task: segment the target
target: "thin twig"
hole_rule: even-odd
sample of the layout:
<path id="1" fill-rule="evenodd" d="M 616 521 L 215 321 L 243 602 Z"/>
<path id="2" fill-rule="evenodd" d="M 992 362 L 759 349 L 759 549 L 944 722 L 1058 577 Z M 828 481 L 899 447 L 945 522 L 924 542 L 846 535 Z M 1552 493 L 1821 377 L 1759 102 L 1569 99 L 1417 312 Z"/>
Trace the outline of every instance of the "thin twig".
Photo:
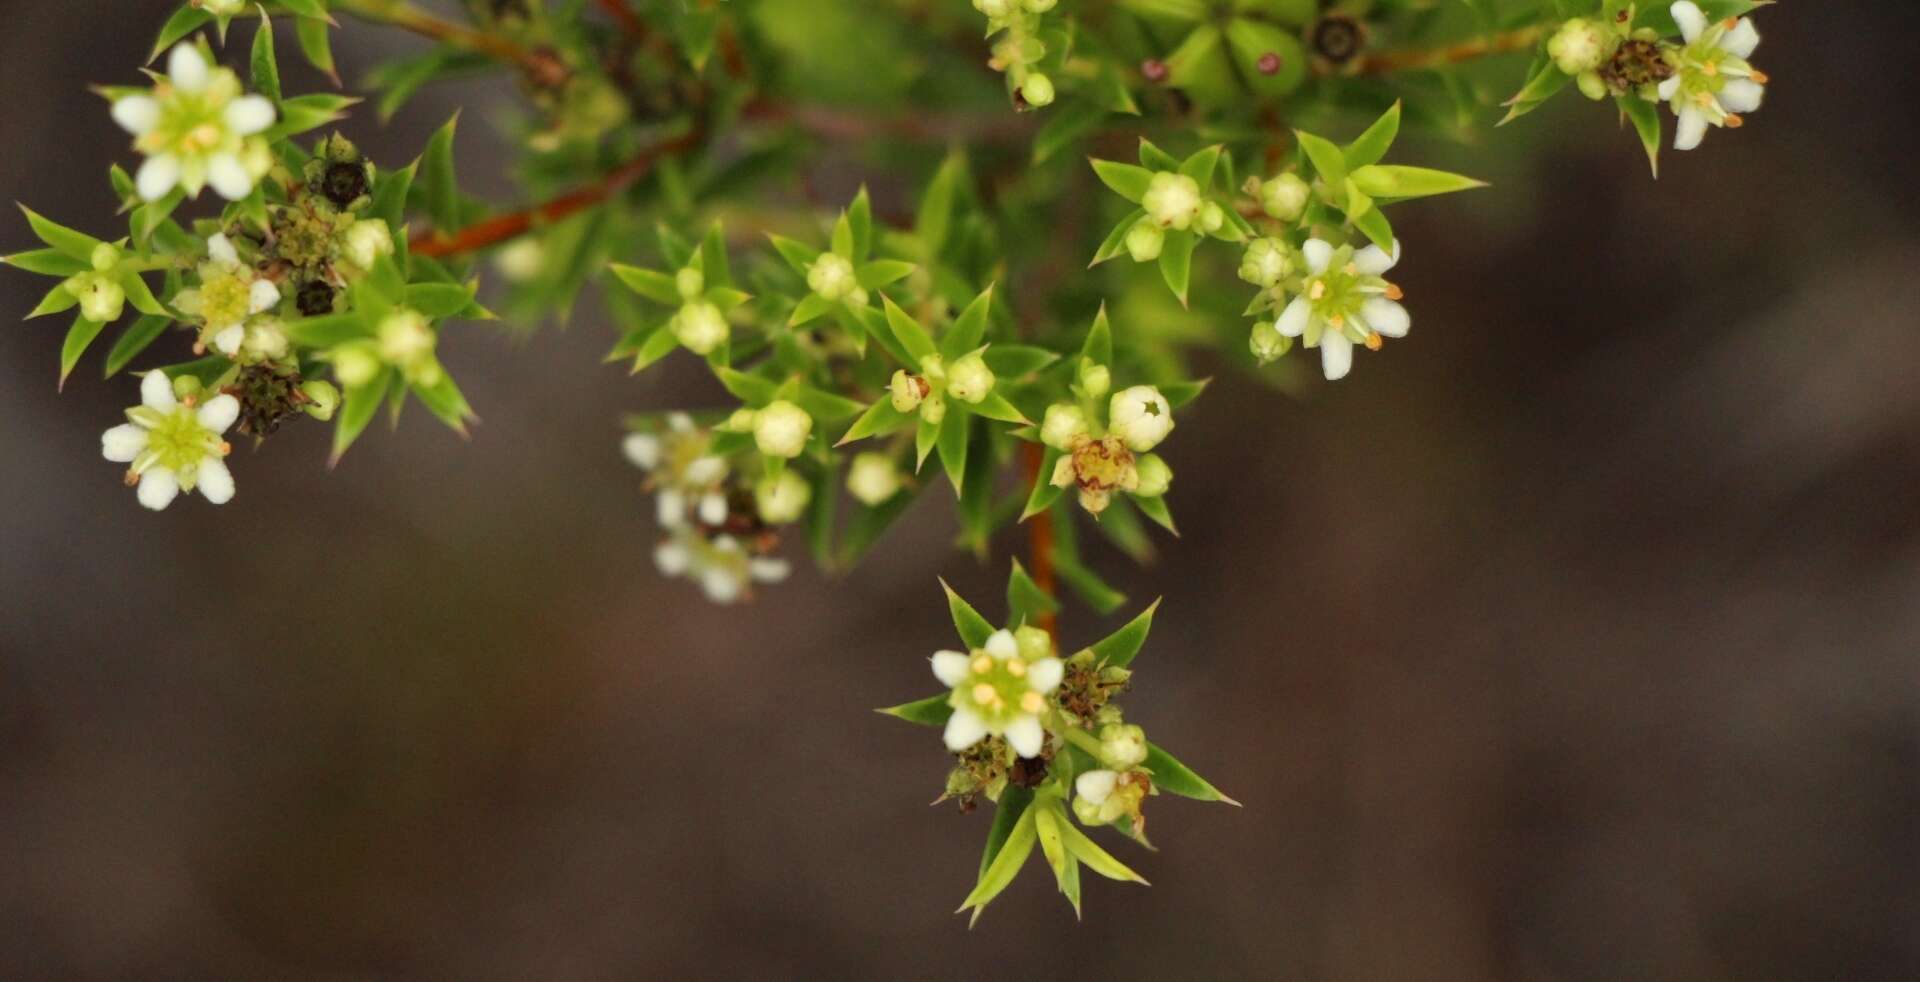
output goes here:
<path id="1" fill-rule="evenodd" d="M 537 82 L 550 85 L 563 81 L 568 73 L 566 66 L 553 54 L 528 48 L 509 38 L 465 26 L 442 18 L 409 3 L 384 0 L 336 0 L 335 8 L 372 22 L 397 27 L 446 44 L 518 66 Z"/>
<path id="2" fill-rule="evenodd" d="M 1048 596 L 1057 599 L 1055 551 L 1055 532 L 1051 508 L 1039 512 L 1027 521 L 1029 536 L 1029 553 L 1028 572 L 1037 587 Z M 1048 477 L 1041 473 L 1045 452 L 1039 443 L 1024 444 L 1024 461 L 1030 485 L 1035 486 Z M 1057 614 L 1049 612 L 1037 617 L 1038 625 L 1052 635 L 1057 631 Z"/>
<path id="3" fill-rule="evenodd" d="M 1428 48 L 1389 50 L 1366 55 L 1354 66 L 1330 69 L 1323 74 L 1389 74 L 1404 71 L 1439 68 L 1483 57 L 1516 52 L 1532 47 L 1546 34 L 1547 25 L 1536 25 L 1498 33 L 1447 46 Z"/>

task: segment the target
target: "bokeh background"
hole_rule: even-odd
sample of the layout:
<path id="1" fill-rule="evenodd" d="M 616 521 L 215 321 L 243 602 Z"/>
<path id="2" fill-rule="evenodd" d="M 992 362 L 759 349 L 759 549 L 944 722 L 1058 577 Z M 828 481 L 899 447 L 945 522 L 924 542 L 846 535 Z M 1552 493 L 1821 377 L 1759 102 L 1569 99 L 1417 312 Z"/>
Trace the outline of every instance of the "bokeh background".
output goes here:
<path id="1" fill-rule="evenodd" d="M 443 347 L 486 421 L 465 445 L 418 412 L 326 473 L 322 428 L 296 425 L 236 466 L 242 493 L 219 510 L 189 498 L 159 517 L 139 510 L 96 447 L 132 390 L 82 371 L 55 392 L 59 325 L 27 322 L 0 330 L 0 967 L 5 978 L 742 978 L 1913 979 L 1920 975 L 1920 203 L 1912 189 L 1920 116 L 1910 4 L 1797 0 L 1764 12 L 1770 102 L 1742 132 L 1718 132 L 1650 183 L 1633 140 L 1572 98 L 1457 157 L 1498 187 L 1405 210 L 1417 331 L 1337 386 L 1308 386 L 1299 400 L 1230 378 L 1197 405 L 1169 447 L 1185 534 L 1157 566 L 1120 575 L 1139 601 L 1166 594 L 1132 714 L 1247 807 L 1154 802 L 1155 855 L 1134 855 L 1153 888 L 1092 883 L 1081 925 L 1032 869 L 971 933 L 949 912 L 966 890 L 988 817 L 927 808 L 946 766 L 936 739 L 868 711 L 928 690 L 924 655 L 949 641 L 936 574 L 997 610 L 1002 571 L 951 553 L 944 506 L 928 507 L 844 581 L 803 573 L 746 609 L 714 609 L 652 572 L 649 504 L 617 450 L 619 414 L 689 395 L 599 364 L 613 330 L 594 316 L 523 341 L 474 328 Z M 169 5 L 161 0 L 0 3 L 0 190 L 81 227 L 110 226 L 102 172 L 126 145 L 85 83 L 128 80 Z M 362 119 L 349 132 L 392 160 L 462 101 L 484 119 L 503 89 L 431 90 L 386 133 Z M 485 125 L 462 128 L 462 151 L 480 188 L 503 189 Z M 352 68 L 410 40 L 351 30 L 339 46 Z M 29 310 L 44 280 L 0 274 L 0 312 Z M 1108 627 L 1074 611 L 1069 641 Z M 0 245 L 30 244 L 15 220 Z"/>

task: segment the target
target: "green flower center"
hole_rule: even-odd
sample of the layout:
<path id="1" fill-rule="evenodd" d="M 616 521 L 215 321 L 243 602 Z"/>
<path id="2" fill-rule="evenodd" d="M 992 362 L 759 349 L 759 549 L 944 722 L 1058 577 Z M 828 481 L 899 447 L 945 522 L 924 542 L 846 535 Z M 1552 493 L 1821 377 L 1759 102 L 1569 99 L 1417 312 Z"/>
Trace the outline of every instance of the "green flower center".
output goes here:
<path id="1" fill-rule="evenodd" d="M 244 321 L 250 312 L 250 284 L 234 272 L 225 271 L 211 272 L 202 267 L 203 280 L 200 290 L 202 316 L 208 325 L 227 326 Z"/>
<path id="2" fill-rule="evenodd" d="M 216 69 L 211 74 L 205 87 L 196 92 L 186 92 L 170 84 L 158 97 L 160 115 L 157 126 L 138 140 L 140 148 L 148 154 L 171 153 L 185 157 L 204 156 L 238 142 L 237 136 L 231 133 L 224 120 L 224 110 L 242 91 L 238 78 L 230 70 Z"/>
<path id="3" fill-rule="evenodd" d="M 1046 698 L 1030 686 L 1027 678 L 1031 664 L 1019 655 L 1003 660 L 994 658 L 984 650 L 976 649 L 969 654 L 968 674 L 953 690 L 948 703 L 955 708 L 971 710 L 996 729 L 1023 715 L 1036 715 L 1046 708 Z"/>
<path id="4" fill-rule="evenodd" d="M 154 465 L 177 473 L 192 474 L 206 456 L 218 453 L 221 437 L 201 424 L 194 409 L 183 405 L 164 415 L 147 409 L 148 439 L 146 454 Z"/>

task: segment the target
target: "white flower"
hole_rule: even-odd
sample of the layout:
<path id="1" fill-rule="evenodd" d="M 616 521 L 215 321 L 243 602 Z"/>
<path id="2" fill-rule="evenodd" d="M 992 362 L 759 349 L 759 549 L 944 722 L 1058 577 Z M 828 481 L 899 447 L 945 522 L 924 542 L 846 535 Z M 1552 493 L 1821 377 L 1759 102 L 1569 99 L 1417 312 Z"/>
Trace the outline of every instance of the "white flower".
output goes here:
<path id="1" fill-rule="evenodd" d="M 727 341 L 730 333 L 729 325 L 724 315 L 716 305 L 702 300 L 685 303 L 670 321 L 670 327 L 677 339 L 690 350 L 702 356 L 709 354 Z"/>
<path id="2" fill-rule="evenodd" d="M 137 498 L 147 509 L 162 510 L 182 491 L 197 490 L 213 505 L 230 501 L 236 488 L 224 460 L 231 448 L 220 436 L 236 421 L 241 407 L 232 395 L 221 394 L 198 406 L 176 399 L 171 380 L 161 371 L 152 371 L 141 382 L 142 405 L 127 410 L 128 423 L 111 428 L 102 435 L 102 455 L 111 462 L 129 464 L 128 482 L 137 484 Z"/>
<path id="3" fill-rule="evenodd" d="M 857 500 L 869 507 L 877 507 L 894 497 L 902 488 L 904 482 L 898 467 L 891 455 L 870 451 L 857 454 L 850 465 L 847 483 L 848 492 Z"/>
<path id="4" fill-rule="evenodd" d="M 1750 18 L 1729 19 L 1709 25 L 1705 13 L 1691 0 L 1679 0 L 1670 8 L 1686 43 L 1675 54 L 1674 74 L 1659 84 L 1658 95 L 1669 104 L 1679 120 L 1674 142 L 1675 150 L 1689 150 L 1700 146 L 1708 127 L 1739 127 L 1742 123 L 1741 114 L 1756 111 L 1763 101 L 1766 76 L 1747 62 L 1761 39 Z"/>
<path id="5" fill-rule="evenodd" d="M 754 584 L 779 582 L 791 574 L 790 564 L 782 559 L 749 554 L 732 536 L 719 535 L 709 539 L 698 530 L 683 527 L 675 530 L 673 536 L 658 546 L 655 552 L 656 565 L 664 575 L 694 579 L 709 599 L 715 603 L 728 604 L 748 596 Z"/>
<path id="6" fill-rule="evenodd" d="M 1148 188 L 1140 202 L 1149 219 L 1162 228 L 1184 230 L 1190 227 L 1198 216 L 1203 203 L 1201 187 L 1194 178 L 1173 172 L 1160 172 L 1153 175 Z"/>
<path id="7" fill-rule="evenodd" d="M 785 458 L 797 457 L 803 452 L 813 424 L 811 416 L 797 405 L 787 400 L 776 400 L 754 414 L 752 429 L 756 445 L 760 452 L 770 457 Z"/>
<path id="8" fill-rule="evenodd" d="M 848 259 L 832 252 L 823 253 L 809 266 L 806 277 L 809 288 L 824 299 L 830 301 L 838 301 L 848 298 L 858 287 L 855 269 Z"/>
<path id="9" fill-rule="evenodd" d="M 1080 407 L 1069 403 L 1059 403 L 1049 406 L 1043 418 L 1040 436 L 1045 445 L 1064 451 L 1072 449 L 1076 439 L 1088 435 L 1090 431 L 1090 425 L 1085 413 Z"/>
<path id="10" fill-rule="evenodd" d="M 1119 437 L 1131 451 L 1142 452 L 1153 449 L 1170 433 L 1174 425 L 1170 406 L 1156 387 L 1138 384 L 1114 394 L 1109 407 L 1109 428 L 1113 435 Z"/>
<path id="11" fill-rule="evenodd" d="M 1403 338 L 1410 328 L 1410 315 L 1398 301 L 1400 290 L 1382 277 L 1400 260 L 1400 245 L 1396 241 L 1392 255 L 1372 244 L 1356 252 L 1350 245 L 1337 248 L 1322 240 L 1310 239 L 1302 248 L 1309 275 L 1302 293 L 1283 310 L 1274 326 L 1283 337 L 1303 338 L 1305 346 L 1321 350 L 1323 373 L 1329 381 L 1345 377 L 1351 369 L 1353 344 L 1360 343 L 1376 349 L 1380 337 Z"/>
<path id="12" fill-rule="evenodd" d="M 208 259 L 196 267 L 200 282 L 196 288 L 179 291 L 173 304 L 182 312 L 202 322 L 201 341 L 230 357 L 237 356 L 248 336 L 247 325 L 249 318 L 273 309 L 282 301 L 278 286 L 241 260 L 231 240 L 223 233 L 215 233 L 206 240 Z"/>
<path id="13" fill-rule="evenodd" d="M 1112 770 L 1099 769 L 1084 772 L 1077 776 L 1075 782 L 1075 792 L 1078 797 L 1085 799 L 1095 806 L 1104 804 L 1115 790 L 1120 774 Z"/>
<path id="14" fill-rule="evenodd" d="M 686 525 L 689 500 L 700 523 L 715 527 L 724 525 L 730 513 L 724 486 L 730 471 L 726 459 L 710 454 L 712 432 L 698 426 L 683 412 L 669 414 L 664 430 L 630 433 L 621 446 L 627 459 L 649 475 L 648 487 L 656 491 L 656 513 L 660 526 L 671 529 Z"/>
<path id="15" fill-rule="evenodd" d="M 507 281 L 514 283 L 527 283 L 538 279 L 545 270 L 546 252 L 544 243 L 534 238 L 521 238 L 500 249 L 493 258 L 494 266 Z M 391 236 L 387 239 L 391 245 Z"/>
<path id="16" fill-rule="evenodd" d="M 1041 755 L 1047 736 L 1042 718 L 1049 708 L 1047 698 L 1064 678 L 1064 663 L 1051 653 L 1051 642 L 1034 628 L 1021 628 L 1023 634 L 1039 634 L 1039 644 L 1020 642 L 1013 631 L 1003 629 L 992 634 L 981 648 L 968 653 L 941 651 L 930 659 L 934 676 L 953 689 L 948 701 L 953 710 L 944 732 L 944 742 L 950 751 L 961 752 L 989 736 L 1003 736 L 1018 756 L 1028 758 Z"/>
<path id="17" fill-rule="evenodd" d="M 782 471 L 778 476 L 762 480 L 755 488 L 756 507 L 761 519 L 771 525 L 783 525 L 796 521 L 804 515 L 812 494 L 811 484 L 790 469 Z"/>
<path id="18" fill-rule="evenodd" d="M 226 68 L 210 66 L 194 42 L 177 43 L 169 55 L 168 72 L 149 93 L 122 96 L 112 103 L 113 120 L 136 137 L 134 147 L 147 157 L 135 176 L 136 190 L 145 201 L 160 200 L 177 186 L 194 198 L 208 184 L 229 201 L 246 198 L 274 164 L 263 133 L 273 125 L 278 114 L 272 101 L 262 96 L 245 94 L 237 74 Z"/>

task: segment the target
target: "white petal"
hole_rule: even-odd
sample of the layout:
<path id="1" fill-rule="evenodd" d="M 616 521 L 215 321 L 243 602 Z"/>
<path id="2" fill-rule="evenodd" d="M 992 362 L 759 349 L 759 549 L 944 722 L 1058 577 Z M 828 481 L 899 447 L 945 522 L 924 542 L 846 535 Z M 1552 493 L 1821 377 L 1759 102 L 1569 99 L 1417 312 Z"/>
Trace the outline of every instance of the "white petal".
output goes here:
<path id="1" fill-rule="evenodd" d="M 1301 337 L 1311 318 L 1311 303 L 1303 296 L 1294 299 L 1285 309 L 1276 321 L 1275 327 L 1284 337 Z"/>
<path id="2" fill-rule="evenodd" d="M 239 324 L 234 324 L 215 333 L 213 343 L 215 348 L 230 357 L 237 354 L 245 337 L 245 327 Z"/>
<path id="3" fill-rule="evenodd" d="M 1678 123 L 1674 140 L 1674 147 L 1678 152 L 1696 148 L 1702 143 L 1709 124 L 1707 117 L 1704 112 L 1694 106 L 1687 106 L 1678 112 Z"/>
<path id="4" fill-rule="evenodd" d="M 959 685 L 968 675 L 968 656 L 961 652 L 944 650 L 934 654 L 930 660 L 933 673 L 942 684 L 951 688 Z"/>
<path id="5" fill-rule="evenodd" d="M 1024 758 L 1035 758 L 1041 754 L 1045 743 L 1045 731 L 1038 717 L 1031 715 L 1024 715 L 1017 718 L 1006 727 L 1004 734 L 1009 744 L 1017 755 Z"/>
<path id="6" fill-rule="evenodd" d="M 1760 36 L 1750 18 L 1741 18 L 1733 28 L 1725 33 L 1719 42 L 1719 47 L 1736 57 L 1744 60 L 1750 57 L 1760 42 Z"/>
<path id="7" fill-rule="evenodd" d="M 157 125 L 160 115 L 160 108 L 156 99 L 146 95 L 129 95 L 116 100 L 111 106 L 111 115 L 114 121 L 124 129 L 137 136 L 147 133 Z"/>
<path id="8" fill-rule="evenodd" d="M 281 301 L 281 291 L 272 281 L 264 279 L 255 279 L 249 288 L 249 311 L 255 314 L 262 313 L 275 307 Z"/>
<path id="9" fill-rule="evenodd" d="M 1043 694 L 1051 694 L 1059 685 L 1064 675 L 1064 664 L 1061 659 L 1049 657 L 1038 660 L 1029 667 L 1027 678 L 1030 688 Z"/>
<path id="10" fill-rule="evenodd" d="M 691 562 L 689 551 L 681 543 L 670 541 L 657 545 L 654 556 L 657 568 L 665 575 L 675 577 L 679 576 L 686 572 Z"/>
<path id="11" fill-rule="evenodd" d="M 148 431 L 139 426 L 129 423 L 113 427 L 103 433 L 101 442 L 103 455 L 106 460 L 117 463 L 130 463 L 148 446 Z"/>
<path id="12" fill-rule="evenodd" d="M 236 421 L 240 410 L 240 404 L 234 396 L 227 394 L 221 394 L 209 400 L 198 409 L 197 418 L 201 425 L 217 434 L 222 433 Z"/>
<path id="13" fill-rule="evenodd" d="M 1682 83 L 1681 75 L 1675 74 L 1660 82 L 1658 86 L 1658 96 L 1663 101 L 1671 101 L 1679 90 Z"/>
<path id="14" fill-rule="evenodd" d="M 750 578 L 757 582 L 774 583 L 784 581 L 791 574 L 791 565 L 787 560 L 778 558 L 754 558 L 748 562 L 748 570 Z"/>
<path id="15" fill-rule="evenodd" d="M 240 264 L 237 252 L 230 239 L 223 233 L 215 233 L 207 239 L 207 247 L 210 260 L 218 264 L 231 266 Z"/>
<path id="16" fill-rule="evenodd" d="M 140 479 L 136 492 L 139 503 L 152 510 L 162 510 L 175 498 L 179 490 L 178 482 L 174 473 L 163 468 L 156 467 L 147 471 Z"/>
<path id="17" fill-rule="evenodd" d="M 711 569 L 704 572 L 701 578 L 703 591 L 709 600 L 718 604 L 729 604 L 738 600 L 744 591 L 745 584 L 727 571 L 719 569 Z"/>
<path id="18" fill-rule="evenodd" d="M 723 457 L 704 456 L 696 459 L 687 465 L 684 474 L 685 479 L 692 484 L 703 485 L 717 483 L 725 477 L 728 465 Z"/>
<path id="19" fill-rule="evenodd" d="M 656 496 L 656 512 L 657 522 L 664 528 L 675 528 L 685 524 L 686 506 L 684 497 L 678 490 L 664 489 Z"/>
<path id="20" fill-rule="evenodd" d="M 1361 315 L 1371 329 L 1386 337 L 1399 338 L 1407 336 L 1410 326 L 1410 315 L 1402 304 L 1385 298 L 1375 297 L 1363 302 Z"/>
<path id="21" fill-rule="evenodd" d="M 142 379 L 141 386 L 142 403 L 147 407 L 164 413 L 173 410 L 177 405 L 171 380 L 163 371 L 149 371 Z"/>
<path id="22" fill-rule="evenodd" d="M 945 745 L 951 751 L 958 752 L 966 749 L 977 743 L 987 735 L 986 723 L 973 711 L 965 708 L 956 708 L 947 723 L 943 735 Z"/>
<path id="23" fill-rule="evenodd" d="M 1699 38 L 1707 26 L 1707 18 L 1700 8 L 1691 0 L 1679 0 L 1671 5 L 1670 11 L 1681 31 L 1684 39 L 1689 45 Z"/>
<path id="24" fill-rule="evenodd" d="M 230 501 L 235 493 L 234 481 L 229 470 L 223 461 L 212 457 L 202 459 L 198 469 L 196 488 L 205 500 L 212 504 L 219 505 Z"/>
<path id="25" fill-rule="evenodd" d="M 183 42 L 175 45 L 170 54 L 167 78 L 178 88 L 187 92 L 196 92 L 204 88 L 208 81 L 209 67 L 204 57 L 195 45 L 189 42 Z"/>
<path id="26" fill-rule="evenodd" d="M 1302 251 L 1307 263 L 1309 271 L 1315 275 L 1325 272 L 1329 264 L 1335 248 L 1327 241 L 1316 239 L 1310 239 L 1302 246 Z"/>
<path id="27" fill-rule="evenodd" d="M 694 422 L 689 414 L 682 412 L 673 412 L 667 418 L 669 427 L 676 432 L 688 432 L 694 428 Z"/>
<path id="28" fill-rule="evenodd" d="M 1393 250 L 1391 254 L 1376 245 L 1371 245 L 1355 253 L 1354 261 L 1359 271 L 1366 275 L 1381 275 L 1392 269 L 1401 258 L 1401 243 L 1396 239 L 1393 243 Z"/>
<path id="29" fill-rule="evenodd" d="M 985 651 L 992 657 L 999 660 L 1006 660 L 1012 658 L 1018 651 L 1017 643 L 1011 631 L 1002 629 L 993 633 L 987 640 L 984 646 Z"/>
<path id="30" fill-rule="evenodd" d="M 136 174 L 136 187 L 142 199 L 148 201 L 156 201 L 166 196 L 178 184 L 182 169 L 177 158 L 167 153 L 150 157 L 141 165 Z"/>
<path id="31" fill-rule="evenodd" d="M 728 506 L 725 497 L 717 493 L 709 493 L 701 497 L 698 506 L 698 516 L 702 523 L 716 526 L 724 524 L 728 515 Z"/>
<path id="32" fill-rule="evenodd" d="M 1116 786 L 1119 775 L 1111 770 L 1100 769 L 1083 772 L 1075 779 L 1075 790 L 1077 795 L 1095 805 L 1103 804 L 1111 795 Z"/>
<path id="33" fill-rule="evenodd" d="M 1343 379 L 1350 372 L 1352 361 L 1352 343 L 1345 335 L 1337 331 L 1329 330 L 1323 335 L 1319 346 L 1323 365 L 1323 374 L 1327 380 L 1331 381 Z"/>
<path id="34" fill-rule="evenodd" d="M 623 453 L 631 463 L 644 470 L 651 471 L 659 465 L 662 451 L 659 437 L 646 433 L 632 433 L 625 438 L 622 444 Z"/>
<path id="35" fill-rule="evenodd" d="M 208 160 L 207 182 L 223 197 L 229 200 L 236 201 L 246 198 L 253 191 L 254 179 L 235 154 L 219 154 Z"/>
<path id="36" fill-rule="evenodd" d="M 1761 106 L 1765 91 L 1764 86 L 1749 79 L 1729 79 L 1717 98 L 1727 111 L 1737 113 L 1749 113 L 1758 110 Z"/>
<path id="37" fill-rule="evenodd" d="M 273 103 L 261 95 L 247 95 L 232 101 L 224 111 L 224 121 L 229 128 L 241 136 L 250 136 L 264 131 L 273 125 L 277 114 Z"/>

